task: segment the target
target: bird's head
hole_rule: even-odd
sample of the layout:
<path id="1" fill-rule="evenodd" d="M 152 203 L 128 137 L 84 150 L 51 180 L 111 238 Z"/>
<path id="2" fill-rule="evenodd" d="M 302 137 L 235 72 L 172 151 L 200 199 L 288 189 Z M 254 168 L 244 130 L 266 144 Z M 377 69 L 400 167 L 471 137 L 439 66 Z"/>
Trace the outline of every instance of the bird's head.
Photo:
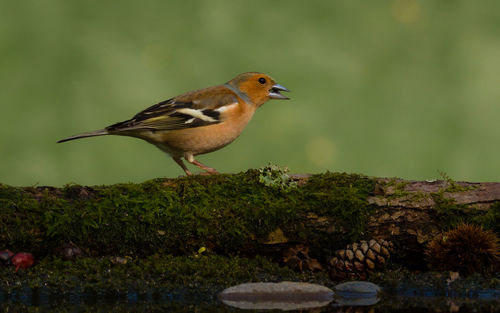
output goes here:
<path id="1" fill-rule="evenodd" d="M 289 92 L 288 89 L 278 84 L 268 75 L 256 72 L 247 72 L 239 75 L 227 83 L 241 92 L 255 105 L 260 106 L 268 100 L 271 99 L 290 99 L 279 92 L 283 91 Z"/>

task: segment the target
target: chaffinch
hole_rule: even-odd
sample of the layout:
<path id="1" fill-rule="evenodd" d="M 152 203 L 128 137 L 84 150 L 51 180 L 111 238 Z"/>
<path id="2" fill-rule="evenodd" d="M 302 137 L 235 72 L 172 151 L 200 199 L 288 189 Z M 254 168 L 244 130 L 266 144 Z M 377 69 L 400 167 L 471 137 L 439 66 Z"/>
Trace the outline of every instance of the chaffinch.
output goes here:
<path id="1" fill-rule="evenodd" d="M 256 72 L 242 73 L 225 84 L 188 92 L 158 103 L 138 113 L 131 119 L 111 125 L 103 129 L 84 133 L 60 140 L 58 143 L 82 138 L 105 135 L 115 135 L 130 136 L 142 139 L 154 145 L 171 156 L 176 163 L 184 170 L 187 175 L 192 175 L 181 159 L 182 158 L 204 170 L 215 175 L 217 171 L 195 160 L 194 156 L 211 152 L 222 148 L 230 143 L 238 137 L 252 117 L 255 111 L 269 99 L 290 99 L 279 92 L 290 90 L 278 84 L 268 75 Z"/>

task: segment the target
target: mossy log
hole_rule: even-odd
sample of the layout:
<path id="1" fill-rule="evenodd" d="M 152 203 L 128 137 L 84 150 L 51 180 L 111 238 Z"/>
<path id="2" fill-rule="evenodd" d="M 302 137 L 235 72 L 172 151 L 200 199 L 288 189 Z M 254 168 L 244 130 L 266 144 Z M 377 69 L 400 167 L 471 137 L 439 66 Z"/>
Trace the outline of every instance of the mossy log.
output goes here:
<path id="1" fill-rule="evenodd" d="M 424 245 L 437 234 L 463 221 L 475 222 L 498 232 L 500 217 L 500 184 L 454 182 L 449 179 L 432 181 L 408 181 L 400 179 L 374 178 L 361 175 L 341 173 L 327 173 L 315 175 L 288 175 L 279 171 L 250 170 L 239 174 L 154 179 L 140 184 L 120 184 L 105 186 L 90 186 L 69 185 L 59 188 L 42 186 L 28 187 L 14 187 L 0 184 L 0 249 L 32 252 L 38 258 L 56 254 L 59 248 L 69 243 L 79 246 L 88 256 L 127 256 L 137 258 L 160 254 L 177 255 L 193 255 L 201 252 L 248 257 L 262 254 L 278 261 L 284 248 L 299 243 L 307 245 L 312 256 L 323 262 L 337 249 L 362 239 L 381 238 L 391 240 L 395 246 L 395 261 L 410 267 L 422 267 Z"/>

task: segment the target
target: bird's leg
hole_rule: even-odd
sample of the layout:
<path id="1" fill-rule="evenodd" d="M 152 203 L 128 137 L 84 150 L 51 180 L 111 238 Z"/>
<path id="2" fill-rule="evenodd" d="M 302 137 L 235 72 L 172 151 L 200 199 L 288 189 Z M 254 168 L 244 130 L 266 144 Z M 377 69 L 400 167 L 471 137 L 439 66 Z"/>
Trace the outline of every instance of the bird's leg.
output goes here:
<path id="1" fill-rule="evenodd" d="M 185 153 L 184 158 L 190 163 L 197 166 L 210 174 L 219 174 L 215 169 L 207 166 L 199 162 L 194 159 L 194 155 L 191 153 Z"/>
<path id="2" fill-rule="evenodd" d="M 173 159 L 185 172 L 187 176 L 189 176 L 193 175 L 191 171 L 189 171 L 187 167 L 185 165 L 181 159 L 182 158 L 173 158 Z"/>

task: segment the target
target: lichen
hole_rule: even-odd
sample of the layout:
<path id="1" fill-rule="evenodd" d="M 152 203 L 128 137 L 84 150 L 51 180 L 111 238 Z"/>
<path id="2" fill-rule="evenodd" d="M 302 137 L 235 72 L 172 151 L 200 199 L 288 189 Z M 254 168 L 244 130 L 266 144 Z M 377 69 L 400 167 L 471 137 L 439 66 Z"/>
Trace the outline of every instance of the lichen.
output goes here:
<path id="1" fill-rule="evenodd" d="M 260 182 L 269 187 L 279 188 L 284 191 L 288 191 L 292 189 L 297 187 L 297 183 L 292 180 L 288 174 L 289 170 L 287 167 L 282 167 L 270 164 L 266 166 L 258 169 L 259 173 L 259 182 Z"/>

